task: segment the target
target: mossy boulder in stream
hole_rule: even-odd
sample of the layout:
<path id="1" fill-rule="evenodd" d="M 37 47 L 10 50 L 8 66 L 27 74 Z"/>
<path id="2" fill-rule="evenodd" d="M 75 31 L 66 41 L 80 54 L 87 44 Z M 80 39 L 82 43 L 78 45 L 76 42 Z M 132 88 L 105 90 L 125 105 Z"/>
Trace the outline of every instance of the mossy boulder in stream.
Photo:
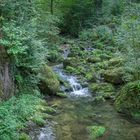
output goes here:
<path id="1" fill-rule="evenodd" d="M 106 130 L 106 128 L 102 126 L 91 126 L 87 127 L 87 129 L 90 135 L 90 139 L 92 140 L 96 140 L 98 138 L 103 136 Z"/>
<path id="2" fill-rule="evenodd" d="M 124 83 L 123 76 L 124 78 L 125 73 L 124 69 L 121 67 L 119 67 L 117 68 L 105 70 L 102 74 L 103 77 L 105 81 L 116 85 Z"/>
<path id="3" fill-rule="evenodd" d="M 97 96 L 101 96 L 106 99 L 111 98 L 114 96 L 114 92 L 115 90 L 112 84 L 106 83 L 92 83 L 89 87 L 91 91 L 91 92 Z"/>
<path id="4" fill-rule="evenodd" d="M 46 65 L 44 65 L 41 69 L 39 75 L 40 81 L 39 86 L 42 92 L 42 93 L 47 94 L 53 95 L 57 93 L 60 89 L 60 83 L 56 75 L 50 67 Z"/>
<path id="5" fill-rule="evenodd" d="M 124 64 L 124 59 L 120 57 L 116 57 L 111 59 L 108 61 L 108 66 L 113 66 L 111 67 L 118 66 L 118 67 L 122 66 L 123 62 Z"/>
<path id="6" fill-rule="evenodd" d="M 75 67 L 77 65 L 76 61 L 77 63 L 77 59 L 74 57 L 69 57 L 63 61 L 64 68 L 66 68 L 68 66 Z"/>
<path id="7" fill-rule="evenodd" d="M 140 81 L 134 81 L 136 82 L 131 82 L 127 84 L 121 89 L 120 93 L 116 99 L 115 103 L 116 109 L 120 112 L 126 113 L 127 115 L 131 115 L 131 116 L 136 118 L 140 120 Z"/>

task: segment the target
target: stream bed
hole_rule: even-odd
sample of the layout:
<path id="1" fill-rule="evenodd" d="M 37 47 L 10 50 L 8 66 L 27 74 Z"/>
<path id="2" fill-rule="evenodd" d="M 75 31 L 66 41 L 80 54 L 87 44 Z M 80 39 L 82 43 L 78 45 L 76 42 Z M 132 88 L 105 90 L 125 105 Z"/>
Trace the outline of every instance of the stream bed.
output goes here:
<path id="1" fill-rule="evenodd" d="M 31 135 L 33 140 L 90 140 L 88 131 L 87 130 L 87 126 L 97 125 L 106 127 L 106 132 L 104 136 L 98 139 L 99 140 L 139 140 L 140 138 L 140 125 L 135 122 L 133 122 L 130 120 L 125 118 L 118 113 L 116 111 L 111 101 L 109 101 L 98 103 L 94 101 L 94 99 L 86 87 L 84 88 L 80 85 L 76 77 L 74 76 L 66 75 L 62 70 L 61 66 L 56 66 L 58 67 L 54 67 L 54 71 L 57 72 L 62 79 L 68 81 L 71 87 L 72 91 L 66 92 L 67 95 L 68 93 L 68 98 L 60 99 L 62 98 L 55 98 L 49 99 L 48 104 L 55 107 L 58 111 L 58 113 L 54 116 L 52 121 L 47 123 L 47 124 L 48 125 L 43 128 L 34 130 L 29 134 Z"/>

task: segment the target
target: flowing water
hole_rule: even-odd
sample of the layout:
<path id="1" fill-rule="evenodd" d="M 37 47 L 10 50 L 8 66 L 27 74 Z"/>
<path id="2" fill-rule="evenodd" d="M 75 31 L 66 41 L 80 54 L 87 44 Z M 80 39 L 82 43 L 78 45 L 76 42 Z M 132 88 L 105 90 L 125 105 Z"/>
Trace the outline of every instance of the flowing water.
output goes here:
<path id="1" fill-rule="evenodd" d="M 54 98 L 50 99 L 48 103 L 53 106 L 58 110 L 58 112 L 53 118 L 52 122 L 50 122 L 43 128 L 34 130 L 31 134 L 33 140 L 90 140 L 89 135 L 87 130 L 87 126 L 96 125 L 100 125 L 106 127 L 106 131 L 105 135 L 101 138 L 98 139 L 101 140 L 139 140 L 140 138 L 140 125 L 125 118 L 116 112 L 111 102 L 106 102 L 98 103 L 94 101 L 94 99 L 88 90 L 88 88 L 82 88 L 82 87 L 79 83 L 79 82 L 75 76 L 67 75 L 63 72 L 62 67 L 61 65 L 54 67 L 54 71 L 56 71 L 62 79 L 67 81 L 70 85 L 71 86 L 71 90 L 66 92 L 67 95 L 68 93 L 68 98 L 62 99 L 58 98 Z"/>

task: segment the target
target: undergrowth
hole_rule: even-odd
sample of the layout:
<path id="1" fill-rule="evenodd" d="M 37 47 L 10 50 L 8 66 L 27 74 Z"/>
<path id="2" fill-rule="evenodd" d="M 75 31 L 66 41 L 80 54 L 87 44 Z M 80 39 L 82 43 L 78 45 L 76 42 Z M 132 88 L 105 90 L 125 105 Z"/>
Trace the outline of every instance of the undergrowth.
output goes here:
<path id="1" fill-rule="evenodd" d="M 13 97 L 9 100 L 5 102 L 1 103 L 0 108 L 0 140 L 18 140 L 20 135 L 20 133 L 27 125 L 28 120 L 30 120 L 32 116 L 34 116 L 36 112 L 39 112 L 39 110 L 38 106 L 42 105 L 43 108 L 43 104 L 44 104 L 42 99 L 36 96 L 32 95 L 25 94 L 18 97 Z"/>

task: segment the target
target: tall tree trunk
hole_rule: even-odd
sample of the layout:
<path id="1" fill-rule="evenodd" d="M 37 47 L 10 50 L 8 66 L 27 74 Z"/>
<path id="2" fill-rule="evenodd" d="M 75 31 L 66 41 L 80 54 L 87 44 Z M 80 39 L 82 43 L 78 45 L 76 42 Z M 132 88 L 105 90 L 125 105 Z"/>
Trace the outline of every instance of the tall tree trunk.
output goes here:
<path id="1" fill-rule="evenodd" d="M 7 52 L 3 46 L 0 46 L 0 99 L 6 100 L 7 99 L 13 95 L 14 93 L 14 82 L 12 72 L 12 66 L 10 65 L 11 63 L 9 58 Z"/>

